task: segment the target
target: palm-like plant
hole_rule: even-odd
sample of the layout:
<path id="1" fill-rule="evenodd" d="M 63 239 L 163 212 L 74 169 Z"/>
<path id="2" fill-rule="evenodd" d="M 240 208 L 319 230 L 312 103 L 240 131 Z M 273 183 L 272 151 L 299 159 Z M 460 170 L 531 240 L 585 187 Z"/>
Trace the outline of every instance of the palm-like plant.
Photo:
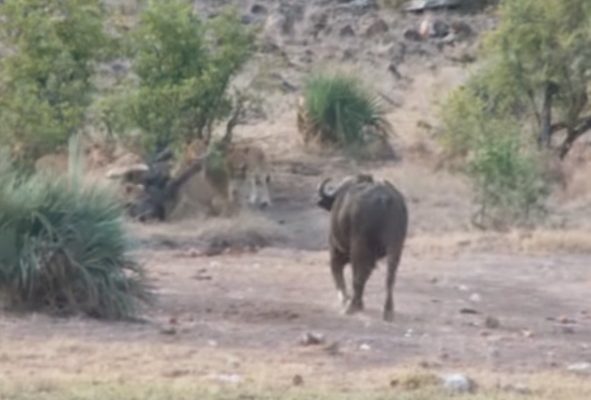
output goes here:
<path id="1" fill-rule="evenodd" d="M 75 177 L 56 179 L 43 175 L 23 176 L 14 170 L 5 157 L 0 157 L 0 292 L 10 306 L 29 309 L 40 309 L 66 313 L 79 312 L 98 318 L 128 318 L 136 313 L 141 302 L 150 298 L 142 267 L 128 256 L 129 244 L 122 223 L 122 209 L 113 196 L 104 188 L 79 185 Z"/>
<path id="2" fill-rule="evenodd" d="M 384 113 L 378 98 L 363 87 L 359 81 L 352 77 L 337 74 L 333 75 L 319 74 L 311 77 L 305 86 L 303 103 L 298 116 L 298 126 L 306 141 L 312 138 L 317 138 L 324 142 L 329 142 L 347 146 L 363 144 L 367 140 L 369 135 L 375 135 L 385 137 L 391 133 L 391 126 L 384 117 Z"/>

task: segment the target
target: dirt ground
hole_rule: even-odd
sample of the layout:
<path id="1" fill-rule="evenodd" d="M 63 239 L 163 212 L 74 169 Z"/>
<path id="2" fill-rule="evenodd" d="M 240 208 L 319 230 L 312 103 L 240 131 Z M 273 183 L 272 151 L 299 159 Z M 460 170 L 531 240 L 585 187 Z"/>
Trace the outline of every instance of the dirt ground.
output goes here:
<path id="1" fill-rule="evenodd" d="M 397 130 L 392 142 L 400 157 L 397 161 L 357 163 L 339 156 L 316 155 L 301 148 L 295 125 L 295 94 L 268 94 L 268 118 L 236 129 L 238 139 L 255 140 L 266 150 L 273 164 L 272 190 L 273 206 L 262 212 L 245 213 L 235 220 L 191 221 L 142 226 L 129 224 L 131 234 L 139 240 L 135 254 L 145 265 L 156 292 L 155 303 L 145 310 L 142 321 L 112 323 L 80 318 L 59 319 L 40 314 L 18 315 L 0 310 L 0 377 L 40 382 L 51 378 L 75 379 L 80 376 L 93 381 L 126 381 L 189 380 L 193 382 L 252 383 L 259 385 L 291 385 L 294 375 L 302 375 L 306 385 L 335 388 L 386 387 L 394 370 L 416 367 L 438 371 L 493 371 L 507 376 L 551 372 L 564 373 L 569 364 L 591 361 L 591 275 L 590 262 L 591 238 L 587 231 L 590 191 L 584 187 L 567 201 L 556 195 L 556 225 L 562 228 L 537 232 L 484 233 L 474 230 L 469 221 L 474 209 L 471 190 L 463 177 L 441 168 L 436 142 L 438 101 L 468 75 L 465 66 L 449 61 L 433 61 L 419 50 L 398 68 L 406 79 L 383 83 L 398 104 L 390 110 L 389 118 Z M 329 271 L 327 245 L 328 215 L 315 206 L 315 188 L 323 176 L 341 177 L 361 170 L 391 180 L 406 195 L 410 212 L 410 230 L 395 289 L 396 319 L 391 325 L 380 320 L 384 294 L 384 270 L 382 265 L 371 276 L 365 296 L 366 312 L 353 317 L 342 315 Z M 208 230 L 233 237 L 238 242 L 256 236 L 254 249 L 206 256 Z M 382 63 L 381 52 L 366 48 L 364 77 L 381 78 L 371 67 L 373 56 Z M 296 61 L 306 53 L 295 39 L 284 43 Z M 307 333 L 322 335 L 321 344 L 303 344 L 300 339 Z M 295 66 L 283 75 L 296 81 L 301 71 Z M 334 50 L 317 46 L 314 55 L 320 58 Z M 404 24 L 392 22 L 401 32 Z"/>

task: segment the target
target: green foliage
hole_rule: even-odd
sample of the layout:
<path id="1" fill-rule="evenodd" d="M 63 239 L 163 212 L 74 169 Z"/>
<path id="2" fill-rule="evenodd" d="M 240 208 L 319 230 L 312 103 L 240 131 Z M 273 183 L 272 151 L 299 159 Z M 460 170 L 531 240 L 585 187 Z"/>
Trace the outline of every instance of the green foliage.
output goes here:
<path id="1" fill-rule="evenodd" d="M 389 133 L 389 125 L 383 116 L 383 112 L 377 97 L 364 88 L 358 80 L 352 77 L 337 74 L 333 75 L 319 74 L 311 77 L 307 83 L 304 92 L 306 111 L 311 123 L 310 128 L 314 131 L 309 133 L 313 136 L 319 135 L 323 141 L 338 143 L 346 146 L 363 144 L 366 139 L 366 134 L 371 133 L 385 135 Z"/>
<path id="2" fill-rule="evenodd" d="M 573 140 L 588 129 L 589 113 L 587 98 L 591 74 L 591 2 L 584 0 L 565 2 L 561 0 L 514 0 L 501 2 L 499 27 L 486 38 L 482 54 L 482 68 L 474 73 L 465 86 L 452 93 L 442 110 L 445 132 L 443 142 L 449 154 L 467 161 L 468 170 L 476 189 L 481 208 L 480 217 L 496 224 L 500 221 L 522 222 L 529 219 L 533 210 L 539 210 L 547 191 L 543 180 L 540 152 L 533 149 L 535 143 L 550 147 L 552 133 L 564 128 L 568 133 L 561 147 L 561 155 L 565 154 Z"/>
<path id="3" fill-rule="evenodd" d="M 468 165 L 468 170 L 476 191 L 476 198 L 480 206 L 475 222 L 482 227 L 492 226 L 498 228 L 510 225 L 529 224 L 544 212 L 543 201 L 547 193 L 547 187 L 542 177 L 543 173 L 538 154 L 530 150 L 525 149 L 519 141 L 519 137 L 512 132 L 482 137 Z"/>
<path id="4" fill-rule="evenodd" d="M 475 79 L 466 86 L 460 88 L 453 92 L 443 107 L 442 114 L 445 130 L 442 140 L 449 154 L 466 162 L 466 170 L 476 191 L 476 199 L 480 207 L 476 222 L 481 226 L 501 227 L 507 224 L 519 224 L 532 222 L 543 210 L 543 202 L 547 193 L 547 187 L 544 182 L 542 165 L 538 152 L 527 143 L 529 136 L 523 135 L 518 121 L 506 112 L 512 103 L 500 103 L 491 101 L 488 89 L 476 83 L 482 81 Z"/>
<path id="5" fill-rule="evenodd" d="M 122 224 L 122 210 L 112 195 L 99 187 L 84 188 L 76 184 L 76 180 L 56 179 L 41 175 L 25 177 L 17 173 L 3 156 L 0 166 L 0 291 L 12 306 L 30 309 L 48 309 L 53 312 L 81 312 L 94 317 L 105 318 L 126 318 L 134 315 L 141 300 L 147 299 L 148 295 L 142 270 L 128 255 L 128 243 Z"/>
<path id="6" fill-rule="evenodd" d="M 529 118 L 537 134 L 541 135 L 545 127 L 558 122 L 574 129 L 586 107 L 591 70 L 591 3 L 587 0 L 575 0 L 567 2 L 560 0 L 516 0 L 503 2 L 500 8 L 500 25 L 487 39 L 484 49 L 484 54 L 490 73 L 486 75 L 489 87 L 494 88 L 500 98 L 511 98 L 519 106 L 518 111 Z M 544 103 L 546 99 L 550 108 L 554 113 L 549 121 L 544 119 Z M 552 87 L 556 94 L 548 96 L 546 91 Z"/>
<path id="7" fill-rule="evenodd" d="M 93 86 L 91 80 L 95 61 L 104 55 L 109 43 L 103 31 L 103 14 L 98 0 L 6 0 L 0 7 L 1 22 L 0 27 L 0 40 L 9 50 L 8 55 L 0 60 L 0 139 L 21 151 L 20 157 L 30 158 L 65 144 L 67 140 L 83 123 L 85 110 L 90 103 Z"/>
<path id="8" fill-rule="evenodd" d="M 130 125 L 144 131 L 146 149 L 152 149 L 173 144 L 178 144 L 209 135 L 213 124 L 226 116 L 230 108 L 230 103 L 226 93 L 230 80 L 247 60 L 252 52 L 254 40 L 253 32 L 244 28 L 235 12 L 227 11 L 207 22 L 201 21 L 192 11 L 191 3 L 184 0 L 152 1 L 142 13 L 138 27 L 132 34 L 129 47 L 134 60 L 134 69 L 140 83 L 127 98 L 127 107 L 123 107 Z"/>

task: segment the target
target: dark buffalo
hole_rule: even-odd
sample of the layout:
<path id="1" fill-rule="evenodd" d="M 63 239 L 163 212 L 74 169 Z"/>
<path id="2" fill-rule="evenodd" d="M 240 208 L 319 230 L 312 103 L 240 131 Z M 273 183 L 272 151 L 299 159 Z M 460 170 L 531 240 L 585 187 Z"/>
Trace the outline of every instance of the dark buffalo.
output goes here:
<path id="1" fill-rule="evenodd" d="M 407 208 L 403 195 L 388 181 L 376 182 L 371 175 L 361 174 L 347 178 L 335 189 L 329 192 L 325 189 L 330 179 L 326 179 L 319 187 L 320 198 L 318 206 L 331 212 L 330 241 L 330 259 L 332 273 L 336 287 L 343 304 L 347 304 L 346 313 L 351 314 L 363 309 L 363 293 L 365 285 L 378 260 L 387 256 L 386 299 L 383 314 L 384 321 L 392 321 L 394 316 L 393 291 L 397 270 L 407 232 L 408 218 Z M 353 273 L 353 297 L 350 302 L 343 273 L 345 265 L 351 261 Z"/>

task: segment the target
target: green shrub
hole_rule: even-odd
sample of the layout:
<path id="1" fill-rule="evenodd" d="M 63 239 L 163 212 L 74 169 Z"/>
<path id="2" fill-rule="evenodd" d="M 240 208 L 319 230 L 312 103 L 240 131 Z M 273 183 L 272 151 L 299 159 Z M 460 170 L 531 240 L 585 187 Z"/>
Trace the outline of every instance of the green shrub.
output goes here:
<path id="1" fill-rule="evenodd" d="M 383 111 L 377 97 L 369 92 L 357 79 L 343 75 L 331 75 L 319 74 L 311 77 L 305 87 L 304 96 L 306 111 L 309 122 L 307 129 L 311 132 L 305 132 L 305 136 L 320 136 L 322 141 L 336 143 L 346 146 L 363 144 L 367 138 L 367 134 L 387 135 L 389 131 L 389 126 L 383 115 Z"/>
<path id="2" fill-rule="evenodd" d="M 83 123 L 85 111 L 91 101 L 93 86 L 91 79 L 95 62 L 103 56 L 109 42 L 103 31 L 103 16 L 99 0 L 66 0 L 62 1 L 30 0 L 6 0 L 0 7 L 1 22 L 0 27 L 0 40 L 10 51 L 0 60 L 0 140 L 18 150 L 17 156 L 27 160 L 66 144 L 68 137 L 77 131 Z"/>
<path id="3" fill-rule="evenodd" d="M 128 256 L 129 244 L 122 225 L 122 209 L 111 194 L 96 186 L 86 188 L 76 185 L 76 180 L 58 179 L 40 175 L 25 177 L 15 171 L 5 158 L 1 158 L 0 175 L 0 292 L 12 308 L 39 309 L 67 313 L 80 312 L 97 318 L 128 318 L 136 313 L 141 302 L 148 299 L 148 293 L 141 267 Z"/>
<path id="4" fill-rule="evenodd" d="M 241 24 L 237 14 L 230 10 L 205 23 L 193 13 L 191 2 L 182 0 L 151 1 L 141 15 L 139 23 L 132 35 L 129 45 L 135 73 L 139 79 L 139 83 L 127 97 L 127 105 L 122 108 L 131 127 L 140 129 L 144 134 L 146 148 L 149 152 L 173 144 L 183 144 L 195 138 L 202 138 L 210 134 L 213 125 L 229 113 L 231 104 L 226 93 L 230 80 L 248 59 L 253 50 L 254 34 Z"/>
<path id="5" fill-rule="evenodd" d="M 539 154 L 534 150 L 523 146 L 518 136 L 512 132 L 501 132 L 497 134 L 482 137 L 468 164 L 468 172 L 476 191 L 476 199 L 480 207 L 474 222 L 483 227 L 490 227 L 501 228 L 512 225 L 526 225 L 536 221 L 537 217 L 543 215 L 544 209 L 543 201 L 548 193 L 546 184 L 543 178 L 543 171 Z"/>
<path id="6" fill-rule="evenodd" d="M 499 102 L 494 93 L 479 80 L 471 80 L 466 86 L 454 90 L 442 108 L 442 118 L 445 128 L 442 141 L 449 155 L 462 162 L 476 192 L 476 200 L 480 207 L 474 222 L 483 227 L 502 227 L 512 224 L 518 225 L 532 222 L 543 212 L 543 203 L 547 194 L 540 154 L 531 144 L 531 136 L 523 131 L 522 125 L 507 110 L 512 107 L 512 102 Z"/>

